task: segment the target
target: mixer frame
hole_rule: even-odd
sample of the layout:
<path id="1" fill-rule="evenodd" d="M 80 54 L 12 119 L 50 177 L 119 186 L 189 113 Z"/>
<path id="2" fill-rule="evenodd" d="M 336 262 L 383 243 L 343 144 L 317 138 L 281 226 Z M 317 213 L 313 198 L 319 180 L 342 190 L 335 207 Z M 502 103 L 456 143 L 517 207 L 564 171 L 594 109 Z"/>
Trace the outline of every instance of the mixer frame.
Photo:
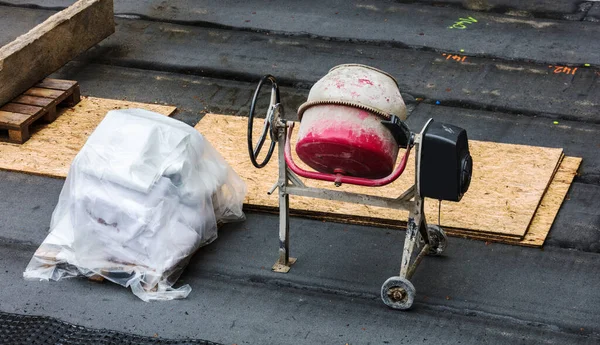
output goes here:
<path id="1" fill-rule="evenodd" d="M 441 255 L 447 244 L 447 236 L 438 225 L 427 225 L 424 213 L 424 197 L 420 196 L 419 187 L 420 145 L 422 135 L 431 121 L 427 122 L 420 133 L 414 133 L 411 142 L 412 149 L 416 155 L 415 183 L 396 198 L 389 198 L 307 186 L 287 163 L 285 155 L 286 145 L 290 145 L 289 141 L 295 122 L 283 120 L 283 108 L 279 102 L 278 89 L 273 77 L 273 86 L 270 104 L 264 122 L 261 138 L 253 150 L 250 135 L 249 146 L 251 158 L 257 167 L 262 167 L 267 163 L 273 151 L 273 146 L 276 142 L 278 149 L 278 180 L 267 193 L 272 194 L 277 190 L 279 198 L 279 258 L 271 269 L 275 272 L 287 273 L 297 259 L 290 256 L 290 237 L 289 196 L 291 195 L 353 203 L 399 210 L 409 211 L 408 219 L 399 275 L 390 277 L 381 287 L 381 297 L 384 303 L 394 309 L 406 310 L 412 306 L 416 293 L 414 286 L 410 281 L 423 257 L 427 255 Z M 268 156 L 261 164 L 256 164 L 256 159 L 268 132 L 272 141 Z M 257 96 L 261 86 L 265 79 L 264 77 L 256 91 L 249 120 L 249 131 L 252 130 L 253 115 Z M 342 185 L 336 181 L 335 186 Z"/>

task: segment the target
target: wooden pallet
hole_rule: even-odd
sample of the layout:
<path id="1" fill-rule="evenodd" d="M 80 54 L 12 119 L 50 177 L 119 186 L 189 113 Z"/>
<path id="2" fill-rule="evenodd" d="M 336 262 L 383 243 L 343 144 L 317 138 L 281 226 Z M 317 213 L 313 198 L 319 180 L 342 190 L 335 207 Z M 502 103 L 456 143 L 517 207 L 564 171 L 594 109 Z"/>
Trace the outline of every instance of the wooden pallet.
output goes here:
<path id="1" fill-rule="evenodd" d="M 80 102 L 80 89 L 78 83 L 75 81 L 52 79 L 44 79 L 44 80 L 0 108 L 0 141 L 22 144 L 28 140 L 30 136 L 30 126 L 39 120 L 48 123 L 54 121 L 58 115 L 57 106 L 73 106 Z"/>

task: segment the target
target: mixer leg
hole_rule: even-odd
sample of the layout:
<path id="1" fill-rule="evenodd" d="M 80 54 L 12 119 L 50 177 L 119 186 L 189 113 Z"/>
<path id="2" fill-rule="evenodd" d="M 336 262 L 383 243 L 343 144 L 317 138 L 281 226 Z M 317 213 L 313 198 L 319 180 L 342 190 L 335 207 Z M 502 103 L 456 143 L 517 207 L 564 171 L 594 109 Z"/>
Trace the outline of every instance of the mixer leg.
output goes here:
<path id="1" fill-rule="evenodd" d="M 423 236 L 423 231 L 427 231 L 425 220 L 423 213 L 423 198 L 415 195 L 415 200 L 410 211 L 408 222 L 400 272 L 399 276 L 390 277 L 382 286 L 381 291 L 381 298 L 386 305 L 394 309 L 405 310 L 410 309 L 414 301 L 416 295 L 416 291 L 410 280 L 420 262 L 423 258 L 430 250 L 429 237 L 424 237 L 425 243 L 414 260 L 412 260 L 414 250 L 420 243 L 419 239 Z"/>
<path id="2" fill-rule="evenodd" d="M 296 258 L 289 257 L 289 195 L 286 189 L 289 182 L 289 178 L 284 154 L 287 129 L 285 122 L 280 126 L 278 126 L 278 150 L 279 172 L 278 187 L 279 195 L 279 258 L 272 268 L 273 272 L 287 273 L 290 269 L 292 264 L 296 263 Z"/>
<path id="3" fill-rule="evenodd" d="M 401 264 L 400 277 L 409 279 L 420 260 L 415 260 L 415 264 L 411 265 L 411 260 L 413 256 L 413 251 L 419 242 L 420 228 L 424 226 L 423 203 L 423 199 L 419 197 L 415 197 L 414 204 L 410 212 L 408 222 Z"/>
<path id="4" fill-rule="evenodd" d="M 273 271 L 281 273 L 287 273 L 290 269 L 292 264 L 296 263 L 296 258 L 289 257 L 289 194 L 283 192 L 280 187 L 279 196 L 279 208 L 280 212 L 279 227 L 279 259 L 272 268 Z"/>

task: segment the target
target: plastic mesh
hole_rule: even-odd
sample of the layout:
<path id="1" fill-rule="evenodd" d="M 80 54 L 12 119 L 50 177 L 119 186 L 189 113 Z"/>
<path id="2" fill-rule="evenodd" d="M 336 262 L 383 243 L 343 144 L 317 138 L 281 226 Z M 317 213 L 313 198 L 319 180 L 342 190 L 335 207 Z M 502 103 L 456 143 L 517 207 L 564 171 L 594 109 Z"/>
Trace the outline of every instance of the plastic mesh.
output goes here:
<path id="1" fill-rule="evenodd" d="M 24 315 L 0 312 L 0 344 L 21 345 L 87 345 L 91 344 L 106 345 L 145 345 L 149 344 L 174 345 L 194 344 L 209 345 L 220 345 L 220 344 L 204 340 L 196 339 L 172 340 L 153 337 L 146 337 L 103 329 L 93 329 L 75 325 L 50 317 Z"/>

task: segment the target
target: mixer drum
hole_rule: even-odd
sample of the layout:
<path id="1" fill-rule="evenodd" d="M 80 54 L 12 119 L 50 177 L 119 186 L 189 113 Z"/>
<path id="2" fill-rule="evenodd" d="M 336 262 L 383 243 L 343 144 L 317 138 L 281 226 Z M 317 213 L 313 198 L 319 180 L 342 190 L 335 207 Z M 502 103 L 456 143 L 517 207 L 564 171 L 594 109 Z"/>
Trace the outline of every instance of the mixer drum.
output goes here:
<path id="1" fill-rule="evenodd" d="M 322 105 L 310 108 L 305 113 L 302 120 L 299 133 L 299 140 L 296 146 L 296 151 L 300 159 L 315 170 L 328 173 L 340 173 L 344 175 L 371 178 L 379 178 L 389 175 L 394 167 L 398 151 L 398 146 L 390 131 L 382 125 L 379 117 L 362 109 L 339 105 Z"/>
<path id="2" fill-rule="evenodd" d="M 388 74 L 368 66 L 352 64 L 336 66 L 312 87 L 307 102 L 300 106 L 298 113 L 301 120 L 296 152 L 301 160 L 312 168 L 320 172 L 367 178 L 381 178 L 390 174 L 394 168 L 399 148 L 392 134 L 381 122 L 393 114 L 402 120 L 406 120 L 406 108 L 395 80 Z"/>

